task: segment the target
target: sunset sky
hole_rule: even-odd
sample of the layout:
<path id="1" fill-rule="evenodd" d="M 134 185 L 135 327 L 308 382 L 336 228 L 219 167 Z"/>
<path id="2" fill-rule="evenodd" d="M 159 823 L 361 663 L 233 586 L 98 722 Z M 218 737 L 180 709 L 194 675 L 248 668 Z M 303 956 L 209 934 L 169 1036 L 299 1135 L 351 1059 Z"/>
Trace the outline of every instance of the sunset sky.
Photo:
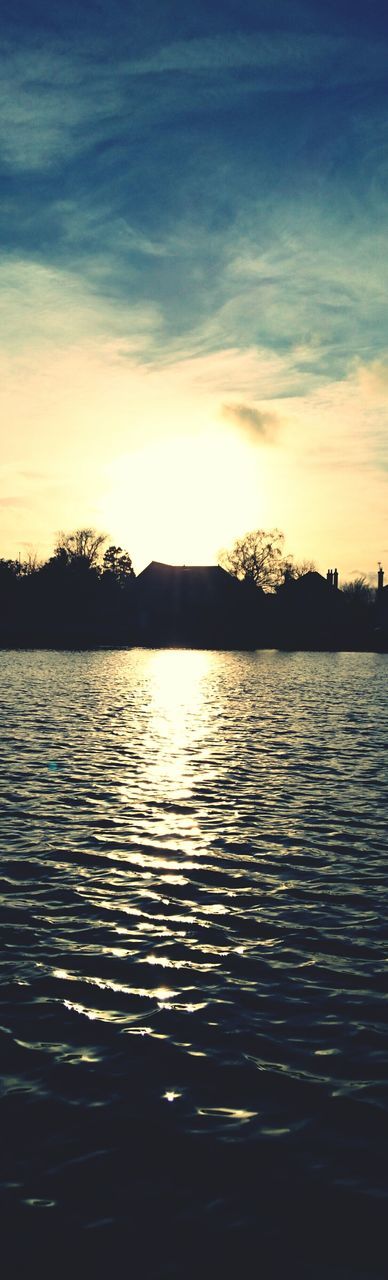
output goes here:
<path id="1" fill-rule="evenodd" d="M 1 173 L 1 423 L 0 556 L 49 555 L 58 530 L 92 524 L 129 551 L 138 571 L 152 558 L 181 562 L 215 562 L 219 549 L 253 527 L 283 529 L 288 552 L 313 559 L 323 572 L 336 563 L 343 577 L 376 573 L 378 559 L 388 564 L 388 111 L 388 10 L 385 1 L 197 0 L 4 0 L 0 127 Z"/>

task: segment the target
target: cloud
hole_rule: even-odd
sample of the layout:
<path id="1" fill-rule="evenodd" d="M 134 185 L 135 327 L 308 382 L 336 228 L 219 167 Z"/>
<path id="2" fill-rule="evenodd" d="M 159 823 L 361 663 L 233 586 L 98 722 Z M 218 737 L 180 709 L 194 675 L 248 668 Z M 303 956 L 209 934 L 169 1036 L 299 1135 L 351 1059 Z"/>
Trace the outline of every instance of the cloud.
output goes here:
<path id="1" fill-rule="evenodd" d="M 96 277 L 93 287 L 92 278 L 86 279 L 67 268 L 55 268 L 26 259 L 5 259 L 0 265 L 0 325 L 4 336 L 3 350 L 22 353 L 27 349 L 46 346 L 71 348 L 82 339 L 126 337 L 132 355 L 137 348 L 145 345 L 158 325 L 157 308 L 151 304 L 140 304 L 135 299 L 124 307 L 111 298 L 104 298 L 102 281 L 98 290 Z"/>
<path id="2" fill-rule="evenodd" d="M 299 92 L 318 85 L 336 86 L 362 83 L 384 76 L 386 71 L 386 53 L 384 48 L 369 41 L 333 35 L 295 34 L 274 31 L 250 34 L 235 32 L 231 37 L 219 36 L 176 42 L 161 48 L 153 56 L 128 64 L 131 74 L 144 75 L 180 72 L 221 72 L 249 68 L 256 71 L 259 77 L 257 85 L 258 89 L 282 92 L 285 88 Z"/>
<path id="3" fill-rule="evenodd" d="M 71 64 L 68 58 L 56 50 L 48 47 L 43 51 L 36 49 L 15 51 L 10 47 L 4 46 L 1 67 L 0 112 L 0 147 L 3 161 L 17 169 L 34 171 L 46 167 L 60 154 L 63 161 L 64 153 L 70 145 L 79 147 L 80 128 L 85 114 L 85 93 L 80 97 L 75 75 L 72 85 L 69 73 Z"/>
<path id="4" fill-rule="evenodd" d="M 366 401 L 370 401 L 378 403 L 382 402 L 386 408 L 388 388 L 388 356 L 383 356 L 364 364 L 359 364 L 356 370 L 356 379 L 360 387 L 363 397 Z"/>
<path id="5" fill-rule="evenodd" d="M 30 500 L 20 496 L 7 496 L 3 497 L 0 497 L 0 508 L 24 508 L 32 506 Z"/>
<path id="6" fill-rule="evenodd" d="M 255 442 L 274 443 L 276 439 L 279 427 L 279 420 L 278 415 L 271 412 L 260 410 L 249 404 L 229 402 L 222 405 L 222 416 L 240 428 Z"/>
<path id="7" fill-rule="evenodd" d="M 28 45 L 7 36 L 0 104 L 0 142 L 3 148 L 4 207 L 3 240 L 8 258 L 1 284 L 5 315 L 3 329 L 10 345 L 39 339 L 71 342 L 71 336 L 105 334 L 139 344 L 150 359 L 166 359 L 180 347 L 194 353 L 253 348 L 292 357 L 300 388 L 344 375 L 357 352 L 378 356 L 386 326 L 388 240 L 385 227 L 386 149 L 376 122 L 382 113 L 379 73 L 386 68 L 386 45 L 341 34 L 340 20 L 322 19 L 322 6 L 280 5 L 282 22 L 294 30 L 274 30 L 270 4 L 260 2 L 249 17 L 220 2 L 207 17 L 205 3 L 173 23 L 169 5 L 150 8 L 150 21 L 126 21 L 125 6 L 114 5 L 108 38 L 97 21 L 86 37 L 87 5 L 73 35 L 70 21 L 60 39 L 49 22 L 44 39 L 32 35 Z M 369 81 L 368 93 L 342 93 L 341 86 Z M 302 94 L 315 88 L 307 107 Z M 263 102 L 263 91 L 273 94 L 271 103 Z M 252 399 L 267 397 L 260 387 Z M 311 28 L 323 21 L 321 35 Z"/>
<path id="8" fill-rule="evenodd" d="M 386 345 L 388 239 L 385 222 L 386 154 L 380 74 L 386 67 L 386 41 L 359 40 L 350 22 L 345 40 L 337 2 L 335 20 L 322 16 L 322 5 L 279 4 L 275 24 L 269 0 L 251 7 L 251 17 L 220 1 L 208 16 L 206 2 L 176 22 L 152 6 L 150 22 L 125 20 L 124 6 L 114 4 L 109 39 L 98 25 L 86 37 L 87 5 L 76 31 L 66 22 L 60 38 L 48 22 L 45 38 L 6 42 L 0 125 L 5 162 L 4 239 L 7 255 L 0 276 L 5 345 L 24 360 L 29 348 L 102 343 L 105 362 L 109 342 L 115 363 L 139 357 L 166 365 L 193 359 L 193 380 L 206 376 L 205 358 L 217 355 L 211 370 L 212 384 L 220 376 L 219 401 L 226 400 L 226 414 L 253 440 L 275 440 L 277 425 L 254 406 L 273 397 L 305 394 L 346 375 L 361 351 L 364 362 L 359 375 L 363 398 L 376 399 L 384 394 L 384 368 L 379 354 Z M 240 383 L 238 368 L 225 369 L 230 353 L 259 353 L 260 378 Z M 343 86 L 369 82 L 368 92 L 342 92 Z"/>

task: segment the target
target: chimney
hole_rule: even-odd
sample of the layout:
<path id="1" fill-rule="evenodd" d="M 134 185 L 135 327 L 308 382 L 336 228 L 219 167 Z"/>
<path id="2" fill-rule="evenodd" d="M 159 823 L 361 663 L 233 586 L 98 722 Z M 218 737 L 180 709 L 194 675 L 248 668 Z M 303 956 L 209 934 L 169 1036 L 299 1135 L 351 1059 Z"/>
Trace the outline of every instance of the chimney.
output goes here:
<path id="1" fill-rule="evenodd" d="M 337 568 L 334 569 L 333 578 L 333 585 L 334 589 L 338 589 L 338 583 L 339 577 Z"/>
<path id="2" fill-rule="evenodd" d="M 377 589 L 379 593 L 383 590 L 384 580 L 384 571 L 381 565 L 382 564 L 379 564 L 378 571 L 378 580 Z"/>
<path id="3" fill-rule="evenodd" d="M 329 586 L 332 587 L 333 585 L 333 569 L 328 569 L 326 579 Z"/>

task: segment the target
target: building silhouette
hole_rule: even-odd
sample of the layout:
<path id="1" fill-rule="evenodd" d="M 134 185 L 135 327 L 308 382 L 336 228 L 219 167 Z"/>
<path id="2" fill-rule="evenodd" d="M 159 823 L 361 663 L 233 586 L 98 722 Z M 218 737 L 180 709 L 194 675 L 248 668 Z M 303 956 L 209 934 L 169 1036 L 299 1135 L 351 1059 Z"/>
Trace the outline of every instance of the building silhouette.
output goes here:
<path id="1" fill-rule="evenodd" d="M 174 645 L 190 645 L 196 647 L 254 647 L 260 630 L 260 617 L 265 607 L 265 596 L 262 590 L 239 581 L 220 566 L 193 566 L 171 565 L 153 561 L 136 578 L 133 596 L 133 624 L 135 641 L 141 644 Z"/>

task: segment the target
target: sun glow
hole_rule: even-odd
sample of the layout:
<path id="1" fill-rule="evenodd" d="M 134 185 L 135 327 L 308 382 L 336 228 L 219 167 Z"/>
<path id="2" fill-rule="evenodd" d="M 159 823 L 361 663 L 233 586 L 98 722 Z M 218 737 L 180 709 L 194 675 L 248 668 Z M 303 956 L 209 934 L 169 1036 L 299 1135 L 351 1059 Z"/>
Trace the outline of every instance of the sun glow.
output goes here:
<path id="1" fill-rule="evenodd" d="M 138 570 L 153 559 L 174 563 L 215 563 L 220 546 L 228 544 L 251 523 L 257 523 L 257 513 L 263 506 L 261 495 L 266 488 L 259 476 L 257 458 L 248 443 L 239 439 L 235 432 L 215 429 L 209 433 L 167 438 L 120 457 L 109 467 L 109 490 L 101 512 L 105 526 L 117 528 L 121 542 L 129 548 Z"/>

